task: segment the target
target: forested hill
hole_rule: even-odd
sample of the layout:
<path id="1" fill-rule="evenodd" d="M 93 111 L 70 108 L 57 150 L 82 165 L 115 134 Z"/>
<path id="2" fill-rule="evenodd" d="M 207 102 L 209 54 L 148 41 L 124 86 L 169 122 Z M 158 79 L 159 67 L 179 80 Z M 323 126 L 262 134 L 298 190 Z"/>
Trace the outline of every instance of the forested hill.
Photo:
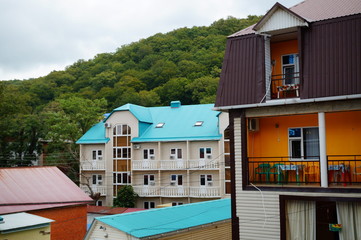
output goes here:
<path id="1" fill-rule="evenodd" d="M 168 105 L 171 100 L 179 100 L 184 104 L 214 103 L 223 59 L 227 36 L 257 22 L 260 16 L 249 16 L 245 19 L 239 19 L 232 17 L 219 20 L 207 27 L 180 28 L 165 34 L 160 33 L 127 45 L 122 46 L 113 53 L 101 53 L 89 60 L 79 60 L 62 71 L 54 71 L 43 77 L 26 80 L 0 81 L 0 157 L 6 157 L 11 152 L 18 152 L 19 156 L 36 152 L 39 147 L 39 139 L 45 139 L 50 142 L 74 141 L 84 133 L 99 117 L 103 113 L 127 103 L 131 103 L 146 106 Z M 73 157 L 78 153 L 74 152 Z"/>

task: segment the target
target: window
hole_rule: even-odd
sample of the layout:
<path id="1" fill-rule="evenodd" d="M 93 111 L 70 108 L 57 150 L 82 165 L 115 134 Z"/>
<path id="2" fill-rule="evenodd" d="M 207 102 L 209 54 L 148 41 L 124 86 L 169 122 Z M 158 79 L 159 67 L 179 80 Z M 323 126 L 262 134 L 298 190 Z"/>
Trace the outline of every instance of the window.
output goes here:
<path id="1" fill-rule="evenodd" d="M 172 206 L 176 206 L 183 205 L 183 203 L 181 202 L 172 202 Z"/>
<path id="2" fill-rule="evenodd" d="M 210 159 L 212 156 L 212 148 L 200 148 L 199 151 L 199 156 L 201 159 L 208 158 Z"/>
<path id="3" fill-rule="evenodd" d="M 113 158 L 120 159 L 127 159 L 131 158 L 131 148 L 129 147 L 116 147 L 118 148 L 113 148 Z"/>
<path id="4" fill-rule="evenodd" d="M 144 208 L 147 209 L 155 208 L 155 202 L 146 201 L 145 203 L 144 201 Z"/>
<path id="5" fill-rule="evenodd" d="M 202 126 L 203 125 L 203 121 L 198 121 L 193 125 L 196 126 Z"/>
<path id="6" fill-rule="evenodd" d="M 162 122 L 163 123 L 158 123 L 156 126 L 156 128 L 164 128 L 162 127 L 166 124 Z"/>
<path id="7" fill-rule="evenodd" d="M 213 182 L 212 175 L 200 175 L 200 185 L 203 186 L 212 186 L 213 184 Z"/>
<path id="8" fill-rule="evenodd" d="M 102 202 L 103 201 L 99 200 L 96 202 L 96 206 L 103 206 Z"/>
<path id="9" fill-rule="evenodd" d="M 282 69 L 284 77 L 284 83 L 285 85 L 294 84 L 299 84 L 298 75 L 298 54 L 288 54 L 290 55 L 286 55 L 282 56 Z"/>
<path id="10" fill-rule="evenodd" d="M 319 159 L 319 135 L 317 127 L 311 127 L 309 128 L 291 128 L 288 130 L 289 142 L 289 153 L 292 159 Z"/>
<path id="11" fill-rule="evenodd" d="M 93 150 L 92 153 L 92 160 L 102 160 L 103 158 L 102 154 L 102 150 Z"/>
<path id="12" fill-rule="evenodd" d="M 182 186 L 183 184 L 183 176 L 181 175 L 177 175 L 173 174 L 175 175 L 171 175 L 171 185 L 173 186 L 177 185 L 178 186 Z"/>
<path id="13" fill-rule="evenodd" d="M 124 124 L 119 124 L 121 125 L 116 125 L 113 129 L 113 135 L 116 136 L 130 136 L 131 134 L 131 129 L 128 125 Z"/>
<path id="14" fill-rule="evenodd" d="M 171 149 L 170 154 L 170 158 L 173 159 L 182 159 L 182 149 L 181 149 L 173 148 L 175 149 Z"/>
<path id="15" fill-rule="evenodd" d="M 155 185 L 155 176 L 152 174 L 148 174 L 144 175 L 144 185 Z"/>
<path id="16" fill-rule="evenodd" d="M 144 149 L 143 152 L 143 159 L 146 160 L 154 159 L 155 158 L 155 154 L 154 149 Z"/>
<path id="17" fill-rule="evenodd" d="M 92 184 L 95 185 L 102 185 L 102 175 L 100 175 L 94 174 L 96 175 L 92 175 Z"/>
<path id="18" fill-rule="evenodd" d="M 129 172 L 115 172 L 117 173 L 113 173 L 113 183 L 117 185 L 121 185 L 131 183 L 131 176 Z"/>

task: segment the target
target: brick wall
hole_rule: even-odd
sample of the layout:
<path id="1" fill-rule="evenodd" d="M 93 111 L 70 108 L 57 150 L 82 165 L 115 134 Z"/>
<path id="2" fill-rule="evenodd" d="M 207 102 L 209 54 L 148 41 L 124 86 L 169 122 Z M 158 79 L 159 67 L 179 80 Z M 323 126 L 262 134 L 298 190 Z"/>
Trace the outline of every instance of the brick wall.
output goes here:
<path id="1" fill-rule="evenodd" d="M 51 219 L 56 221 L 51 223 L 51 240 L 82 240 L 86 233 L 87 219 L 87 205 L 76 205 L 78 206 L 61 207 L 57 208 L 45 209 L 41 210 L 29 211 L 28 213 Z"/>

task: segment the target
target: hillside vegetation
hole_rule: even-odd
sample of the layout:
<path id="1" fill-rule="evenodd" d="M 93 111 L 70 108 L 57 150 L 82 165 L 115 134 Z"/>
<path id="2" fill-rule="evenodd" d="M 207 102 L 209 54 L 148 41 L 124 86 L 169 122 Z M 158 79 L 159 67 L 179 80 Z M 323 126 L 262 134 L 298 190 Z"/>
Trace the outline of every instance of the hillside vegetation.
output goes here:
<path id="1" fill-rule="evenodd" d="M 22 81 L 17 80 L 0 82 L 0 165 L 7 166 L 14 164 L 27 164 L 43 151 L 41 144 L 47 145 L 48 159 L 54 158 L 54 163 L 77 159 L 77 148 L 73 143 L 95 123 L 101 118 L 102 114 L 126 103 L 138 104 L 144 106 L 153 106 L 168 105 L 171 100 L 179 100 L 184 104 L 214 103 L 223 59 L 227 36 L 244 28 L 258 21 L 260 16 L 249 16 L 245 19 L 239 19 L 232 17 L 219 20 L 207 27 L 180 28 L 165 34 L 160 33 L 127 45 L 122 46 L 113 53 L 101 53 L 89 60 L 79 60 L 62 71 L 54 71 L 46 76 Z"/>

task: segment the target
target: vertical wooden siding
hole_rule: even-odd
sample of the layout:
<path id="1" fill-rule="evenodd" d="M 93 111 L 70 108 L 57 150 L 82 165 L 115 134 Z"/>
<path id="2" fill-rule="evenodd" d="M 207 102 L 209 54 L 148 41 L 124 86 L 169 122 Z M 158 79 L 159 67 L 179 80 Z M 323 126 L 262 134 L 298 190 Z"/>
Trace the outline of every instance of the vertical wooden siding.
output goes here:
<path id="1" fill-rule="evenodd" d="M 361 14 L 358 15 L 319 22 L 311 24 L 309 28 L 303 30 L 303 44 L 302 48 L 303 54 L 303 82 L 301 92 L 301 99 L 313 98 L 357 94 L 361 94 Z"/>
<path id="2" fill-rule="evenodd" d="M 229 39 L 227 42 L 226 52 L 223 64 L 219 87 L 217 93 L 216 106 L 224 106 L 257 103 L 261 101 L 265 94 L 265 88 L 264 53 L 265 55 L 264 46 L 264 41 L 263 36 L 253 34 L 241 37 L 233 38 Z"/>

